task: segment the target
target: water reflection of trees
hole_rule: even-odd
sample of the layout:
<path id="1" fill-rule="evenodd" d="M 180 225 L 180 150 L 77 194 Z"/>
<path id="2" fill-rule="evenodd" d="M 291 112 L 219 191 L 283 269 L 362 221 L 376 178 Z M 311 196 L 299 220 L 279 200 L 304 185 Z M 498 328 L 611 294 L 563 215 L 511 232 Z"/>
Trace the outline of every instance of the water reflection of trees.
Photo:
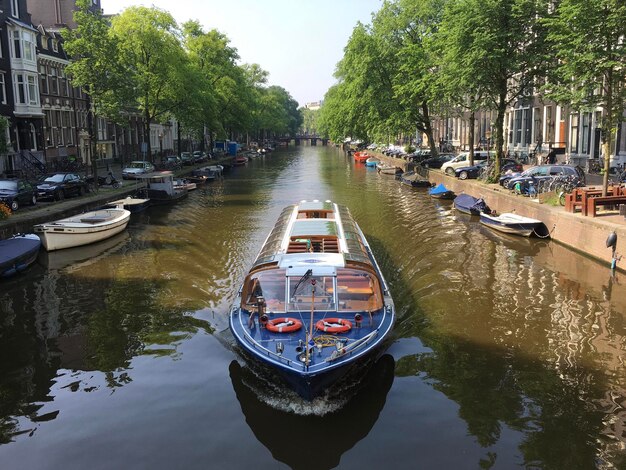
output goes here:
<path id="1" fill-rule="evenodd" d="M 189 306 L 182 302 L 175 309 L 161 301 L 161 293 L 169 289 L 168 280 L 140 279 L 114 281 L 89 277 L 67 276 L 53 271 L 15 286 L 1 297 L 2 313 L 0 324 L 0 443 L 9 442 L 21 433 L 31 432 L 30 422 L 34 428 L 39 421 L 56 418 L 55 411 L 41 415 L 38 411 L 47 403 L 55 400 L 50 391 L 60 370 L 102 371 L 106 387 L 120 387 L 132 381 L 131 360 L 138 355 L 176 356 L 179 343 L 199 330 L 213 331 L 208 323 L 186 314 Z M 99 385 L 100 375 L 79 374 L 77 382 L 66 389 L 70 391 L 86 390 Z"/>

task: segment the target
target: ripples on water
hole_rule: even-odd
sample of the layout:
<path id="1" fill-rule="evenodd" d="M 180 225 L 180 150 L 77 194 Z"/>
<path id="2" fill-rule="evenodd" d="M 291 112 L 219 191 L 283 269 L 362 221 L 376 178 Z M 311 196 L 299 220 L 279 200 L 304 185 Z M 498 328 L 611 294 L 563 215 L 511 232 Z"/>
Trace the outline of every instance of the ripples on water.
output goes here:
<path id="1" fill-rule="evenodd" d="M 133 218 L 127 232 L 99 245 L 43 255 L 25 276 L 0 284 L 0 444 L 0 461 L 32 468 L 64 468 L 90 465 L 89 455 L 106 455 L 109 468 L 139 462 L 151 468 L 171 468 L 170 456 L 185 467 L 240 467 L 248 464 L 272 469 L 278 460 L 294 468 L 328 468 L 384 465 L 392 454 L 398 468 L 414 468 L 417 457 L 427 467 L 526 466 L 572 468 L 624 466 L 624 317 L 626 297 L 620 274 L 611 279 L 608 269 L 550 242 L 514 238 L 489 231 L 471 218 L 452 210 L 450 203 L 430 199 L 424 191 L 399 185 L 393 178 L 354 164 L 335 149 L 304 147 L 258 160 L 201 189 L 174 207 L 152 209 Z M 226 313 L 241 280 L 283 207 L 301 199 L 330 199 L 348 206 L 364 231 L 391 286 L 399 315 L 394 343 L 358 392 L 308 405 L 266 383 L 232 351 Z M 285 446 L 299 428 L 301 442 L 325 450 L 325 457 Z M 226 459 L 223 449 L 238 442 L 237 454 Z"/>

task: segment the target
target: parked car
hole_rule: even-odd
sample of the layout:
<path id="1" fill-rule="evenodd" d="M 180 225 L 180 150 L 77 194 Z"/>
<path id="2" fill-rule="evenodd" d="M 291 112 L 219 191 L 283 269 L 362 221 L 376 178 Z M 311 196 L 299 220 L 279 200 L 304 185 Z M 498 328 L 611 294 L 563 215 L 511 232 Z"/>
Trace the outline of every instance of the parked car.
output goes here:
<path id="1" fill-rule="evenodd" d="M 457 168 L 454 175 L 460 179 L 465 179 L 478 178 L 484 169 L 485 169 L 492 160 L 482 160 L 475 165 L 471 166 Z M 515 160 L 506 158 L 501 161 L 501 174 L 502 174 L 508 171 L 521 171 L 522 165 Z"/>
<path id="2" fill-rule="evenodd" d="M 439 169 L 445 163 L 450 161 L 455 158 L 455 154 L 440 154 L 436 157 L 431 157 L 421 161 L 420 165 L 425 168 L 430 168 Z"/>
<path id="3" fill-rule="evenodd" d="M 193 158 L 190 152 L 182 152 L 180 157 L 182 165 L 193 165 L 194 161 L 193 162 Z"/>
<path id="4" fill-rule="evenodd" d="M 122 174 L 122 179 L 136 179 L 140 175 L 151 172 L 155 171 L 155 167 L 152 163 L 144 161 L 132 161 L 127 167 L 123 169 Z"/>
<path id="5" fill-rule="evenodd" d="M 207 155 L 200 151 L 194 151 L 192 157 L 193 163 L 200 163 L 206 161 L 207 157 L 205 156 Z"/>
<path id="6" fill-rule="evenodd" d="M 529 180 L 540 181 L 548 178 L 560 176 L 569 176 L 575 179 L 576 183 L 580 185 L 585 185 L 585 176 L 583 171 L 580 167 L 567 165 L 540 165 L 528 169 L 521 173 L 514 173 L 510 175 L 503 175 L 500 179 L 499 184 L 508 189 L 512 189 L 516 183 L 523 183 L 529 181 Z"/>
<path id="7" fill-rule="evenodd" d="M 441 166 L 441 170 L 450 176 L 455 176 L 455 169 L 466 166 L 469 159 L 469 152 L 463 152 L 450 161 L 445 163 Z M 482 160 L 486 160 L 491 157 L 495 156 L 495 151 L 474 151 L 474 160 L 476 163 Z"/>
<path id="8" fill-rule="evenodd" d="M 13 211 L 19 210 L 20 205 L 26 204 L 35 205 L 37 201 L 36 190 L 28 181 L 20 179 L 0 179 L 0 203 L 3 203 Z"/>
<path id="9" fill-rule="evenodd" d="M 88 190 L 86 182 L 78 175 L 74 173 L 57 173 L 45 177 L 37 186 L 37 199 L 51 199 L 60 200 L 73 195 L 84 195 Z"/>

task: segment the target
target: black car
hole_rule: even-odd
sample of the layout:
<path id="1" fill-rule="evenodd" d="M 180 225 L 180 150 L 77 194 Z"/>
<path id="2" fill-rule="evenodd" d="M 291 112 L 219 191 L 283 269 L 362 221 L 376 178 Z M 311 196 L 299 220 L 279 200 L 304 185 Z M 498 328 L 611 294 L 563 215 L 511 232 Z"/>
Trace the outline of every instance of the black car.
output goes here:
<path id="1" fill-rule="evenodd" d="M 461 179 L 478 178 L 483 170 L 493 161 L 489 160 L 483 160 L 473 166 L 462 167 L 455 170 L 455 176 Z M 514 159 L 503 158 L 501 162 L 501 174 L 510 171 L 514 172 L 521 171 L 522 165 Z"/>
<path id="2" fill-rule="evenodd" d="M 3 203 L 13 211 L 17 211 L 20 205 L 26 204 L 35 205 L 37 201 L 36 191 L 30 183 L 24 180 L 18 179 L 2 179 L 0 182 L 0 202 Z"/>
<path id="3" fill-rule="evenodd" d="M 439 154 L 438 156 L 434 157 L 427 158 L 420 162 L 420 165 L 425 168 L 440 169 L 443 164 L 447 162 L 452 160 L 455 156 L 454 154 Z"/>
<path id="4" fill-rule="evenodd" d="M 52 199 L 61 200 L 68 196 L 77 195 L 84 195 L 87 191 L 87 184 L 80 176 L 74 173 L 57 173 L 48 176 L 37 185 L 37 195 L 39 199 Z"/>
<path id="5" fill-rule="evenodd" d="M 522 173 L 515 173 L 511 175 L 505 175 L 501 177 L 499 183 L 504 187 L 508 189 L 512 189 L 516 183 L 523 183 L 529 180 L 538 181 L 550 178 L 567 176 L 573 178 L 578 185 L 585 185 L 585 176 L 583 170 L 578 167 L 567 165 L 540 165 L 528 169 Z"/>

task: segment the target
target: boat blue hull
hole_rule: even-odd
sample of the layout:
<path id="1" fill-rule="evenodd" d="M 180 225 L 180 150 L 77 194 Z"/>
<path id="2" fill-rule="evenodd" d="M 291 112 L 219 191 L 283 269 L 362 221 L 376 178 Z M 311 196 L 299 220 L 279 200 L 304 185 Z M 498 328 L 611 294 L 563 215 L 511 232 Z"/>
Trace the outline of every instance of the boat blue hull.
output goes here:
<path id="1" fill-rule="evenodd" d="M 246 328 L 248 315 L 244 310 L 230 314 L 230 327 L 239 346 L 250 356 L 267 367 L 280 376 L 287 386 L 292 389 L 304 399 L 310 401 L 321 395 L 348 373 L 353 372 L 357 375 L 363 375 L 367 370 L 366 365 L 379 357 L 384 352 L 384 347 L 392 329 L 395 317 L 394 313 L 385 313 L 385 320 L 379 324 L 377 329 L 378 333 L 371 342 L 359 350 L 326 364 L 314 371 L 305 369 L 298 360 L 296 355 L 291 352 L 291 345 L 304 335 L 302 334 L 288 334 L 281 336 L 259 328 L 258 322 L 253 329 Z M 256 339 L 263 337 L 275 342 L 280 341 L 285 344 L 285 351 L 281 357 L 256 348 L 253 341 L 247 335 Z M 354 327 L 351 332 L 341 336 L 351 339 L 356 339 L 365 336 Z M 324 312 L 316 312 L 315 322 L 324 315 Z M 313 347 L 313 357 L 318 354 Z M 243 315 L 244 322 L 240 320 L 239 315 Z M 334 311 L 332 315 L 338 315 Z"/>
<path id="2" fill-rule="evenodd" d="M 30 239 L 19 236 L 11 239 L 0 241 L 0 251 L 3 256 L 0 265 L 0 278 L 7 278 L 25 270 L 36 260 L 41 244 L 41 240 Z"/>

